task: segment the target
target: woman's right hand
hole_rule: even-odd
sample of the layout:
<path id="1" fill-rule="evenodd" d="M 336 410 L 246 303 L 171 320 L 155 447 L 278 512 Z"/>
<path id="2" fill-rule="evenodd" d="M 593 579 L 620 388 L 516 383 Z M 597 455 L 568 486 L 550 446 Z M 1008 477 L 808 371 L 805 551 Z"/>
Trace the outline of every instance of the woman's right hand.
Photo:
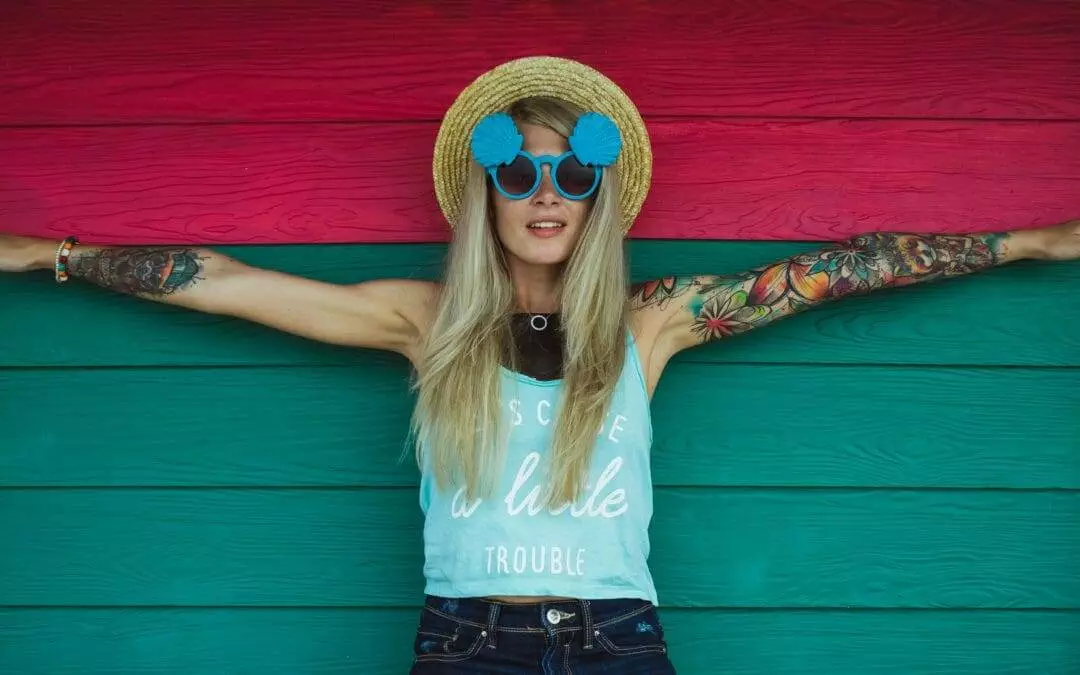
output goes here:
<path id="1" fill-rule="evenodd" d="M 55 255 L 55 250 L 59 244 L 48 239 L 0 234 L 0 272 L 23 272 L 47 268 L 51 265 L 50 258 Z"/>

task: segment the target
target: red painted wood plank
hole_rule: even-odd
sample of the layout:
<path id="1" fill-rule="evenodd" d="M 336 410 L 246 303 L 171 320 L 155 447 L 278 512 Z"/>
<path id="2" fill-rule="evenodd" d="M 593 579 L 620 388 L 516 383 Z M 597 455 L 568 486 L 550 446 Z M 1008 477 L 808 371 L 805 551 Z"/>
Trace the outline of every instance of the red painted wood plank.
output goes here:
<path id="1" fill-rule="evenodd" d="M 68 124 L 158 121 L 437 120 L 461 88 L 481 71 L 512 57 L 542 53 L 578 58 L 605 70 L 633 95 L 646 115 L 1080 119 L 1080 3 L 1070 0 L 984 0 L 980 2 L 929 0 L 880 0 L 869 4 L 839 0 L 685 0 L 679 3 L 624 0 L 513 2 L 506 0 L 442 0 L 438 2 L 262 0 L 224 0 L 212 3 L 65 0 L 43 9 L 39 3 L 0 3 L 0 81 L 6 102 L 0 108 L 0 124 Z"/>
<path id="2" fill-rule="evenodd" d="M 431 188 L 430 157 L 436 124 L 369 124 L 214 125 L 0 130 L 0 230 L 55 236 L 73 232 L 100 243 L 391 242 L 443 241 L 448 237 Z M 857 121 L 688 121 L 651 124 L 656 155 L 654 189 L 631 236 L 642 238 L 837 239 L 856 232 L 887 229 L 954 232 L 1056 223 L 1080 215 L 1080 123 Z"/>

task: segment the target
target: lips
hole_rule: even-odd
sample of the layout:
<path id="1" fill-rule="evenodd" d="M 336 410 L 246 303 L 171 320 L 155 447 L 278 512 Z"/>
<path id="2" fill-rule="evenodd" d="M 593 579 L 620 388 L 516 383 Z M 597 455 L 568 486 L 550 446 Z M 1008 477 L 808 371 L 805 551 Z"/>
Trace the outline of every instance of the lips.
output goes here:
<path id="1" fill-rule="evenodd" d="M 564 221 L 549 219 L 535 219 L 526 224 L 528 229 L 559 229 L 566 226 Z"/>

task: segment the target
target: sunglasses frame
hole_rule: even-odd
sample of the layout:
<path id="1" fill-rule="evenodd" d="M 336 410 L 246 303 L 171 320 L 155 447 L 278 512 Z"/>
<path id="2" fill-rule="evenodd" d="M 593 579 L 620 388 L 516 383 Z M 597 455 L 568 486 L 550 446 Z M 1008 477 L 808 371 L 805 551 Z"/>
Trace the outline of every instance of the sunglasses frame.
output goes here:
<path id="1" fill-rule="evenodd" d="M 595 171 L 593 184 L 587 192 L 581 195 L 574 195 L 566 193 L 559 184 L 557 177 L 558 166 L 567 158 L 575 155 L 574 151 L 568 151 L 558 156 L 550 155 L 535 156 L 524 150 L 520 150 L 515 157 L 520 156 L 525 157 L 533 164 L 536 176 L 534 183 L 527 192 L 516 194 L 510 193 L 503 189 L 497 175 L 498 169 L 502 166 L 509 166 L 513 163 L 488 167 L 487 171 L 492 180 L 494 186 L 499 193 L 511 200 L 519 200 L 528 198 L 536 193 L 543 179 L 543 165 L 549 166 L 551 181 L 557 192 L 566 199 L 577 201 L 586 199 L 593 195 L 600 184 L 603 172 L 603 167 L 597 166 L 591 166 Z M 582 163 L 578 160 L 584 166 L 590 166 Z"/>

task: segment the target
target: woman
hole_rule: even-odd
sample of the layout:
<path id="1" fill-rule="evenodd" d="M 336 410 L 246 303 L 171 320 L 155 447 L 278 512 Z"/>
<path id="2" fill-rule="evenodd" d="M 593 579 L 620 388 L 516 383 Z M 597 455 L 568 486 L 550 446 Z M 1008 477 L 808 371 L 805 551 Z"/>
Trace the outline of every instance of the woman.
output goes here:
<path id="1" fill-rule="evenodd" d="M 656 607 L 657 597 L 647 563 L 651 502 L 649 402 L 667 362 L 683 349 L 747 331 L 834 299 L 878 289 L 970 273 L 1024 258 L 1080 258 L 1080 220 L 1038 230 L 947 236 L 876 233 L 735 275 L 669 277 L 630 287 L 622 242 L 647 193 L 651 170 L 648 136 L 635 107 L 615 84 L 580 63 L 538 57 L 510 62 L 478 78 L 460 95 L 443 120 L 435 150 L 435 188 L 440 205 L 454 230 L 443 281 L 383 280 L 348 286 L 326 284 L 248 266 L 203 247 L 109 248 L 0 235 L 0 271 L 51 269 L 61 284 L 73 276 L 121 293 L 260 323 L 323 342 L 396 351 L 414 366 L 417 403 L 411 426 L 421 473 L 427 599 L 415 640 L 414 673 L 673 673 Z"/>

